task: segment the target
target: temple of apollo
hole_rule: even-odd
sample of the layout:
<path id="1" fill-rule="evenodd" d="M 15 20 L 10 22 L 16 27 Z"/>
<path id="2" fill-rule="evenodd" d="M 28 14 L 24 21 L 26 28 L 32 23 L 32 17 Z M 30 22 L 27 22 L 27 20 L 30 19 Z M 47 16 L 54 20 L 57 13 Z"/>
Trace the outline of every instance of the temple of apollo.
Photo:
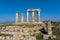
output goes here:
<path id="1" fill-rule="evenodd" d="M 31 24 L 29 23 L 36 24 L 34 23 L 40 24 L 40 9 L 27 9 L 26 14 L 26 22 L 24 22 L 24 15 L 22 14 L 21 18 L 21 22 L 18 21 L 18 12 L 16 12 L 16 24 L 21 24 L 19 23 L 24 24 Z M 32 22 L 29 21 L 29 12 L 32 12 Z M 37 12 L 37 22 L 35 22 L 35 18 L 34 17 L 35 12 Z"/>

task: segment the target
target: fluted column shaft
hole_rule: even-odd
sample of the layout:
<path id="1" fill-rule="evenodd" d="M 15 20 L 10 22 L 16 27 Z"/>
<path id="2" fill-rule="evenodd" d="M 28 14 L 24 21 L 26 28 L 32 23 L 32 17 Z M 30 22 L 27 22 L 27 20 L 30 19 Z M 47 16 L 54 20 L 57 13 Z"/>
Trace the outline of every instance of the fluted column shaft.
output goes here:
<path id="1" fill-rule="evenodd" d="M 26 22 L 29 23 L 29 15 L 27 10 L 26 18 Z"/>
<path id="2" fill-rule="evenodd" d="M 40 23 L 40 9 L 38 12 L 38 23 Z"/>
<path id="3" fill-rule="evenodd" d="M 32 21 L 34 24 L 34 11 L 32 11 Z"/>
<path id="4" fill-rule="evenodd" d="M 16 25 L 18 22 L 18 12 L 16 12 Z"/>
<path id="5" fill-rule="evenodd" d="M 21 19 L 21 23 L 24 23 L 24 17 L 22 13 L 21 17 L 22 15 Z"/>

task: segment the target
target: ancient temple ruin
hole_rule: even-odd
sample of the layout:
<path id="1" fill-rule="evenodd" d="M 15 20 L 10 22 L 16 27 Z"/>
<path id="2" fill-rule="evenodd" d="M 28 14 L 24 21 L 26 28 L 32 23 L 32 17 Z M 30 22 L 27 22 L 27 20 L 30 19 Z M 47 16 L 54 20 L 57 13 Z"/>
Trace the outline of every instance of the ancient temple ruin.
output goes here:
<path id="1" fill-rule="evenodd" d="M 0 39 L 3 40 L 36 40 L 36 38 L 35 34 L 39 33 L 42 34 L 42 32 L 40 31 L 44 26 L 45 31 L 46 30 L 48 34 L 48 36 L 52 36 L 52 35 L 51 22 L 49 21 L 45 23 L 46 22 L 42 22 L 41 24 L 40 17 L 40 9 L 27 9 L 26 14 L 26 22 L 24 22 L 24 15 L 22 13 L 21 18 L 21 22 L 19 23 L 18 18 L 18 12 L 16 12 L 16 21 L 14 25 L 15 26 L 8 25 L 10 26 L 0 27 L 0 33 L 4 34 L 2 35 L 0 35 Z M 30 24 L 36 24 L 38 25 L 32 26 L 30 25 L 30 27 L 28 26 L 27 28 L 25 25 L 21 26 L 17 26 L 16 24 L 27 24 L 27 25 Z M 32 12 L 32 22 L 29 22 L 29 12 Z M 37 23 L 35 22 L 34 15 L 35 13 L 33 12 L 37 12 L 38 16 L 37 19 Z M 45 34 L 43 38 L 48 38 Z M 40 24 L 43 26 L 38 26 Z M 46 26 L 46 24 L 47 24 L 47 25 Z M 42 27 L 42 28 L 41 29 L 41 27 Z M 33 35 L 35 36 L 32 36 Z"/>
<path id="2" fill-rule="evenodd" d="M 38 20 L 37 24 L 40 24 L 40 9 L 27 9 L 26 14 L 26 22 L 24 22 L 24 18 L 22 14 L 21 23 L 29 23 L 27 24 L 31 23 L 29 21 L 29 12 L 32 12 L 32 21 L 33 25 L 35 22 L 34 15 L 35 13 L 33 12 L 37 12 L 38 16 Z M 18 24 L 18 12 L 16 12 L 16 24 Z"/>

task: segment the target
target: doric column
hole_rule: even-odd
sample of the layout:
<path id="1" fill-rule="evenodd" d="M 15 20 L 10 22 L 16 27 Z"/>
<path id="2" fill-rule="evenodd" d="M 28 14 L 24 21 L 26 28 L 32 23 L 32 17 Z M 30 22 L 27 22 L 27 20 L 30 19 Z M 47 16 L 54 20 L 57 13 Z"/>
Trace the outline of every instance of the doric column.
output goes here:
<path id="1" fill-rule="evenodd" d="M 34 24 L 34 11 L 32 11 L 32 21 Z"/>
<path id="2" fill-rule="evenodd" d="M 21 23 L 24 23 L 24 17 L 22 13 L 21 17 L 22 15 L 21 19 Z"/>
<path id="3" fill-rule="evenodd" d="M 16 24 L 18 24 L 18 12 L 16 12 Z"/>
<path id="4" fill-rule="evenodd" d="M 26 22 L 29 23 L 29 15 L 27 10 L 26 18 Z"/>
<path id="5" fill-rule="evenodd" d="M 38 10 L 38 24 L 40 24 L 40 10 Z"/>

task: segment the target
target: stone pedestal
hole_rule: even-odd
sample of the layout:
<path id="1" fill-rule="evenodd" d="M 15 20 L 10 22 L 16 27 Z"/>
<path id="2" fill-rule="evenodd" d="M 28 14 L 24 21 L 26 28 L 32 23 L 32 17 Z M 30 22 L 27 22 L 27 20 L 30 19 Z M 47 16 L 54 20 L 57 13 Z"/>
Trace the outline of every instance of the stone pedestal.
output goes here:
<path id="1" fill-rule="evenodd" d="M 51 23 L 52 22 L 48 22 L 48 34 L 51 35 L 52 35 Z"/>
<path id="2" fill-rule="evenodd" d="M 45 22 L 44 24 L 43 22 L 43 26 L 46 31 L 47 29 Z"/>

